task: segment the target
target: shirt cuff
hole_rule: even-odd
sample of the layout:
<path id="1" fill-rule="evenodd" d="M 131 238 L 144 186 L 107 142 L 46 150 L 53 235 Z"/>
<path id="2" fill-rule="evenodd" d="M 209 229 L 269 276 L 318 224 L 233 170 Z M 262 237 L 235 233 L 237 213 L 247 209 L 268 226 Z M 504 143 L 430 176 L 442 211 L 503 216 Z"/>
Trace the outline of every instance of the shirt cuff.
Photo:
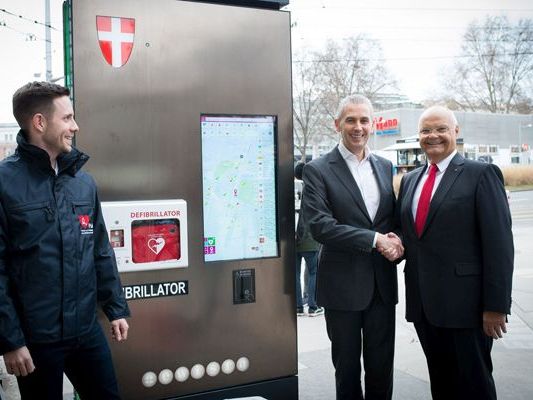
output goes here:
<path id="1" fill-rule="evenodd" d="M 372 248 L 376 248 L 376 245 L 378 236 L 378 232 L 376 232 L 374 236 L 372 247 Z"/>

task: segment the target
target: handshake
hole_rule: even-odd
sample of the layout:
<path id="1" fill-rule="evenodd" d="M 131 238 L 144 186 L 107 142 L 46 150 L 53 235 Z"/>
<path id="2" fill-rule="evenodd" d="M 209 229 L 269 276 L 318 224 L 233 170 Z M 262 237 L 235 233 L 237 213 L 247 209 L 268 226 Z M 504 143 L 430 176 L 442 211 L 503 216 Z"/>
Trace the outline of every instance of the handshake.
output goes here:
<path id="1" fill-rule="evenodd" d="M 404 252 L 404 248 L 402 244 L 401 240 L 394 232 L 390 232 L 386 235 L 378 233 L 376 244 L 377 250 L 386 258 L 390 261 L 393 261 L 403 256 Z"/>

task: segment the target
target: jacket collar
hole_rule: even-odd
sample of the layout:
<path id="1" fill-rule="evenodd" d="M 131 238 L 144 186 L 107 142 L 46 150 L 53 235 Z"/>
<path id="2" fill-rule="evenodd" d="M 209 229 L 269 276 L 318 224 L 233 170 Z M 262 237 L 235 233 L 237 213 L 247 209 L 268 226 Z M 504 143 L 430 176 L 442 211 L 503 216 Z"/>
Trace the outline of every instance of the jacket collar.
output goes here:
<path id="1" fill-rule="evenodd" d="M 36 146 L 29 143 L 26 138 L 26 133 L 22 130 L 20 130 L 17 136 L 17 147 L 16 152 L 19 156 L 32 162 L 36 168 L 46 172 L 53 171 L 48 153 L 44 150 Z M 63 153 L 57 158 L 58 166 L 58 175 L 62 173 L 67 173 L 74 176 L 88 160 L 89 156 L 72 147 L 72 151 L 68 153 Z"/>
<path id="2" fill-rule="evenodd" d="M 464 158 L 460 153 L 456 153 L 451 160 L 442 178 L 440 183 L 431 200 L 426 222 L 421 234 L 421 238 L 431 225 L 431 222 L 442 204 L 445 200 L 447 194 L 460 174 L 462 173 L 464 165 Z M 422 174 L 420 171 L 417 180 L 417 184 Z M 413 196 L 416 185 L 413 186 Z M 412 218 L 413 224 L 413 230 L 414 228 L 414 221 Z"/>
<path id="3" fill-rule="evenodd" d="M 352 196 L 356 205 L 360 210 L 370 224 L 372 224 L 372 220 L 369 215 L 361 192 L 347 165 L 345 160 L 337 146 L 326 155 L 330 167 L 335 174 Z M 374 155 L 370 152 L 368 158 L 376 175 L 380 173 L 380 170 L 376 168 L 377 161 Z M 381 190 L 383 190 L 381 179 L 377 177 L 378 184 Z M 379 212 L 379 208 L 374 220 L 376 221 Z M 380 208 L 382 203 L 380 199 Z"/>
<path id="4" fill-rule="evenodd" d="M 348 159 L 355 160 L 357 164 L 361 163 L 368 160 L 372 154 L 368 145 L 365 148 L 364 152 L 364 156 L 362 160 L 359 160 L 356 155 L 351 152 L 344 144 L 342 140 L 340 140 L 338 146 L 337 144 L 337 148 L 340 154 L 343 158 L 343 159 L 348 160 Z"/>

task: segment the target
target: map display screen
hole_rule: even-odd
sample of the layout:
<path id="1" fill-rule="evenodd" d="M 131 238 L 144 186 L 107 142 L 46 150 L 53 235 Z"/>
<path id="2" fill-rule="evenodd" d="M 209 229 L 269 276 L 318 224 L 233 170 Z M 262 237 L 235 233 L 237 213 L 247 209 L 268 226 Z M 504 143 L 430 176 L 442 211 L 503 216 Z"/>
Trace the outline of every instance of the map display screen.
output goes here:
<path id="1" fill-rule="evenodd" d="M 203 196 L 204 246 L 205 262 L 272 257 L 278 256 L 278 246 L 276 208 L 276 116 L 247 116 L 201 115 Z"/>

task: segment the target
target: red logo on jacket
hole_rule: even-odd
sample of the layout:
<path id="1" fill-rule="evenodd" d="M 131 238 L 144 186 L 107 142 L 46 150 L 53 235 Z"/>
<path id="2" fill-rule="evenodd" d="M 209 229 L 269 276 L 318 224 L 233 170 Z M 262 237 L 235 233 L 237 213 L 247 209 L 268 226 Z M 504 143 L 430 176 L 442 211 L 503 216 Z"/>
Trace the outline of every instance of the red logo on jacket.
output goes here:
<path id="1" fill-rule="evenodd" d="M 79 224 L 81 229 L 80 230 L 82 235 L 89 235 L 93 234 L 93 223 L 90 222 L 90 216 L 88 215 L 78 215 Z"/>
<path id="2" fill-rule="evenodd" d="M 92 235 L 93 233 L 93 223 L 91 223 L 89 215 L 77 215 L 80 226 L 80 231 L 82 235 Z"/>
<path id="3" fill-rule="evenodd" d="M 89 229 L 90 225 L 90 219 L 89 215 L 78 215 L 78 219 L 81 227 L 83 229 Z"/>

